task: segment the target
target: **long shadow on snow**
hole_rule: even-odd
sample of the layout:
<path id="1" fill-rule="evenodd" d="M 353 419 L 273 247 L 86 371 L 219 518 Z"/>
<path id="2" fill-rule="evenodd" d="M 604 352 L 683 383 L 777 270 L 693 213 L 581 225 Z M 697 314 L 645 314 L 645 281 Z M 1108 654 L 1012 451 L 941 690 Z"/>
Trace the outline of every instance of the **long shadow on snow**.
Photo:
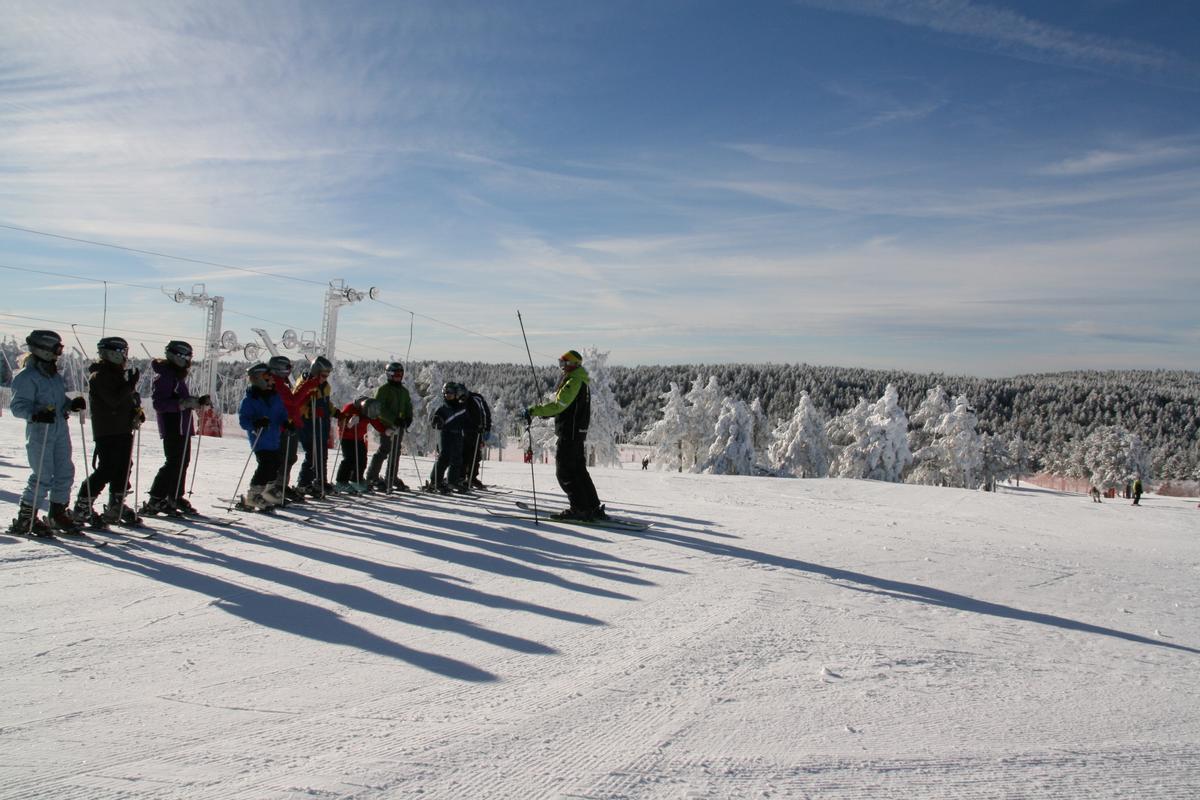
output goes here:
<path id="1" fill-rule="evenodd" d="M 614 560 L 607 555 L 575 546 L 577 553 L 574 557 L 552 552 L 569 546 L 543 537 L 537 537 L 542 547 L 538 549 L 488 541 L 480 537 L 457 535 L 435 527 L 445 520 L 422 520 L 429 528 L 396 522 L 401 518 L 393 512 L 391 520 L 368 519 L 369 524 L 357 523 L 342 516 L 327 526 L 310 525 L 343 535 L 358 536 L 395 545 L 432 558 L 514 578 L 547 583 L 574 591 L 615 599 L 632 600 L 632 596 L 569 580 L 549 570 L 554 569 L 572 570 L 608 580 L 641 585 L 655 585 L 648 581 L 621 573 L 614 568 L 605 568 L 582 559 L 587 556 L 602 560 Z M 495 533 L 494 527 L 474 524 L 464 519 L 461 525 L 478 533 Z M 445 546 L 426 540 L 435 538 L 468 546 L 470 550 Z M 479 550 L 491 550 L 501 555 L 492 555 Z M 388 531 L 407 534 L 399 536 Z"/>
<path id="2" fill-rule="evenodd" d="M 625 509 L 630 509 L 628 515 L 649 521 L 654 520 L 672 521 L 680 525 L 708 526 L 715 524 L 712 520 L 701 519 L 653 511 L 654 506 L 616 501 L 606 502 L 608 512 L 623 516 Z M 545 513 L 567 505 L 565 495 L 539 493 L 539 510 Z M 519 493 L 523 496 L 517 498 L 529 502 L 533 494 L 526 490 L 514 490 L 514 493 Z M 724 538 L 739 538 L 732 535 L 709 530 L 704 533 Z"/>
<path id="3" fill-rule="evenodd" d="M 483 592 L 463 585 L 453 576 L 383 564 L 326 547 L 315 547 L 257 532 L 235 537 L 249 542 L 369 575 L 385 583 L 409 588 L 434 596 L 491 607 L 527 612 L 578 624 L 603 625 L 603 621 L 593 617 Z"/>
<path id="4" fill-rule="evenodd" d="M 416 626 L 458 634 L 519 652 L 534 654 L 554 654 L 556 650 L 544 644 L 525 638 L 490 630 L 468 620 L 448 615 L 436 614 L 390 599 L 356 585 L 322 579 L 225 553 L 208 550 L 190 543 L 181 545 L 182 557 L 224 567 L 238 573 L 255 577 L 283 586 L 288 586 L 358 611 Z M 246 537 L 235 534 L 227 538 L 249 541 Z"/>
<path id="5" fill-rule="evenodd" d="M 711 542 L 688 536 L 651 530 L 635 535 L 716 555 L 734 557 L 787 569 L 821 575 L 834 580 L 851 582 L 859 586 L 846 586 L 852 590 L 881 595 L 998 617 L 1058 627 L 1063 629 L 1108 636 L 1128 641 L 1192 653 L 1200 654 L 1200 649 L 1166 642 L 1131 633 L 1044 613 L 1028 611 L 922 585 L 893 580 L 807 562 L 716 542 Z"/>
<path id="6" fill-rule="evenodd" d="M 215 607 L 259 625 L 313 640 L 352 647 L 410 663 L 414 666 L 453 679 L 476 682 L 497 681 L 497 675 L 462 661 L 408 647 L 379 636 L 344 620 L 332 611 L 310 603 L 265 592 L 171 564 L 145 558 L 149 554 L 172 557 L 181 556 L 175 548 L 165 548 L 149 542 L 140 542 L 140 550 L 112 547 L 100 551 L 76 550 L 79 555 L 109 567 L 126 571 L 213 597 Z M 198 549 L 174 539 L 175 544 L 186 549 Z M 196 560 L 213 561 L 192 555 Z"/>

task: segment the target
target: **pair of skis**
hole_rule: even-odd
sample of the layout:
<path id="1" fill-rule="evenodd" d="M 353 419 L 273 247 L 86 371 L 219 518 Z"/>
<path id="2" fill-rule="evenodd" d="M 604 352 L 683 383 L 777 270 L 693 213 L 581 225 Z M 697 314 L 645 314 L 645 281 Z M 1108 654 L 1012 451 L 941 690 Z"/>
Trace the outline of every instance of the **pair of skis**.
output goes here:
<path id="1" fill-rule="evenodd" d="M 520 519 L 558 523 L 613 530 L 634 531 L 644 531 L 650 528 L 651 523 L 641 520 L 631 518 L 608 515 L 606 519 L 590 520 L 556 518 L 544 508 L 540 508 L 535 512 L 531 505 L 523 501 L 518 501 L 514 504 L 525 513 L 497 511 L 491 508 L 486 509 L 490 515 L 505 518 Z"/>

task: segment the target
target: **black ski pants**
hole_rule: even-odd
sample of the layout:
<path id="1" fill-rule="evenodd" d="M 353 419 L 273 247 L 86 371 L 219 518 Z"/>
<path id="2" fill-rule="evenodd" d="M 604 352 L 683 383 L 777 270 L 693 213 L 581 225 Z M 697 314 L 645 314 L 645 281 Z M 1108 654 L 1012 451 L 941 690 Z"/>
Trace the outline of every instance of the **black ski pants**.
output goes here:
<path id="1" fill-rule="evenodd" d="M 256 461 L 256 469 L 252 476 L 250 486 L 265 486 L 275 481 L 280 471 L 280 467 L 283 461 L 283 453 L 279 450 L 256 450 L 254 454 Z"/>
<path id="2" fill-rule="evenodd" d="M 338 483 L 354 482 L 361 484 L 366 467 L 367 447 L 366 442 L 358 439 L 349 440 L 341 439 L 341 446 L 342 460 L 338 467 L 335 479 Z"/>
<path id="3" fill-rule="evenodd" d="M 465 485 L 463 470 L 463 432 L 459 430 L 446 430 L 441 430 L 440 451 L 430 479 L 431 484 L 436 487 L 444 486 L 448 483 L 450 487 L 461 487 Z"/>
<path id="4" fill-rule="evenodd" d="M 96 438 L 93 460 L 94 470 L 81 485 L 77 496 L 93 501 L 99 498 L 100 492 L 107 486 L 109 490 L 109 499 L 113 504 L 122 499 L 129 491 L 128 479 L 132 465 L 132 455 L 134 443 L 134 435 L 130 433 L 101 436 Z"/>
<path id="5" fill-rule="evenodd" d="M 370 465 L 366 475 L 367 480 L 372 481 L 379 480 L 385 461 L 387 464 L 387 472 L 382 479 L 396 486 L 399 482 L 397 473 L 402 447 L 403 429 L 399 428 L 393 436 L 380 435 L 379 447 L 371 457 Z"/>
<path id="6" fill-rule="evenodd" d="M 190 437 L 172 433 L 162 438 L 166 462 L 156 475 L 150 489 L 150 496 L 154 498 L 175 500 L 183 496 L 185 485 L 187 468 L 190 463 Z"/>
<path id="7" fill-rule="evenodd" d="M 585 437 L 574 439 L 559 438 L 556 450 L 556 476 L 560 486 L 567 496 L 572 510 L 583 512 L 592 512 L 599 508 L 600 504 L 596 490 L 587 470 L 586 459 Z"/>

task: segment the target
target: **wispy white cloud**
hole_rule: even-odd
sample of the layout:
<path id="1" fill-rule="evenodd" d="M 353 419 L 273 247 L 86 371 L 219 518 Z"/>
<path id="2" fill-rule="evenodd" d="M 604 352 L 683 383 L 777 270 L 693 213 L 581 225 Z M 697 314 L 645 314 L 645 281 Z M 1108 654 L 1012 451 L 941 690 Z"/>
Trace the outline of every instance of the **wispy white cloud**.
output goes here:
<path id="1" fill-rule="evenodd" d="M 798 4 L 833 11 L 885 19 L 967 40 L 1014 57 L 1078 68 L 1108 72 L 1117 71 L 1131 76 L 1172 80 L 1194 89 L 1200 89 L 1200 65 L 1187 57 L 1163 48 L 1131 40 L 1079 32 L 1036 20 L 1012 10 L 970 0 L 795 0 Z"/>
<path id="2" fill-rule="evenodd" d="M 1036 170 L 1037 174 L 1053 176 L 1083 176 L 1171 164 L 1200 163 L 1200 146 L 1192 142 L 1173 142 L 1154 141 L 1139 143 L 1128 147 L 1108 149 L 1093 149 L 1081 155 L 1067 158 Z"/>

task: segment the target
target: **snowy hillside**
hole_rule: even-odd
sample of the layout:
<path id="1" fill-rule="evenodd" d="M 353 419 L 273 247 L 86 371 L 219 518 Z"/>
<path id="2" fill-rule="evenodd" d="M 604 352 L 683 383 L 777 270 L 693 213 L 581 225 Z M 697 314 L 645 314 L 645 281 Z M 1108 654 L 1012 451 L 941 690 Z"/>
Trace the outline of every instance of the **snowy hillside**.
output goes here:
<path id="1" fill-rule="evenodd" d="M 0 798 L 447 798 L 1195 798 L 1200 789 L 1200 514 L 1195 502 L 1147 496 L 1142 507 L 1025 487 L 989 493 L 849 480 L 784 480 L 596 469 L 596 484 L 611 510 L 654 523 L 641 534 L 492 517 L 530 494 L 529 466 L 507 462 L 484 465 L 483 480 L 515 491 L 469 499 L 371 498 L 316 515 L 245 516 L 231 527 L 157 520 L 159 537 L 97 549 L 0 537 L 0 671 Z M 243 438 L 203 441 L 194 503 L 205 511 L 233 489 L 248 452 Z M 0 417 L 0 513 L 7 525 L 27 474 L 21 421 Z M 147 434 L 142 449 L 142 491 L 161 461 L 157 439 Z M 549 506 L 559 499 L 552 466 L 536 466 L 539 498 Z M 414 463 L 407 456 L 401 477 L 415 485 Z"/>

